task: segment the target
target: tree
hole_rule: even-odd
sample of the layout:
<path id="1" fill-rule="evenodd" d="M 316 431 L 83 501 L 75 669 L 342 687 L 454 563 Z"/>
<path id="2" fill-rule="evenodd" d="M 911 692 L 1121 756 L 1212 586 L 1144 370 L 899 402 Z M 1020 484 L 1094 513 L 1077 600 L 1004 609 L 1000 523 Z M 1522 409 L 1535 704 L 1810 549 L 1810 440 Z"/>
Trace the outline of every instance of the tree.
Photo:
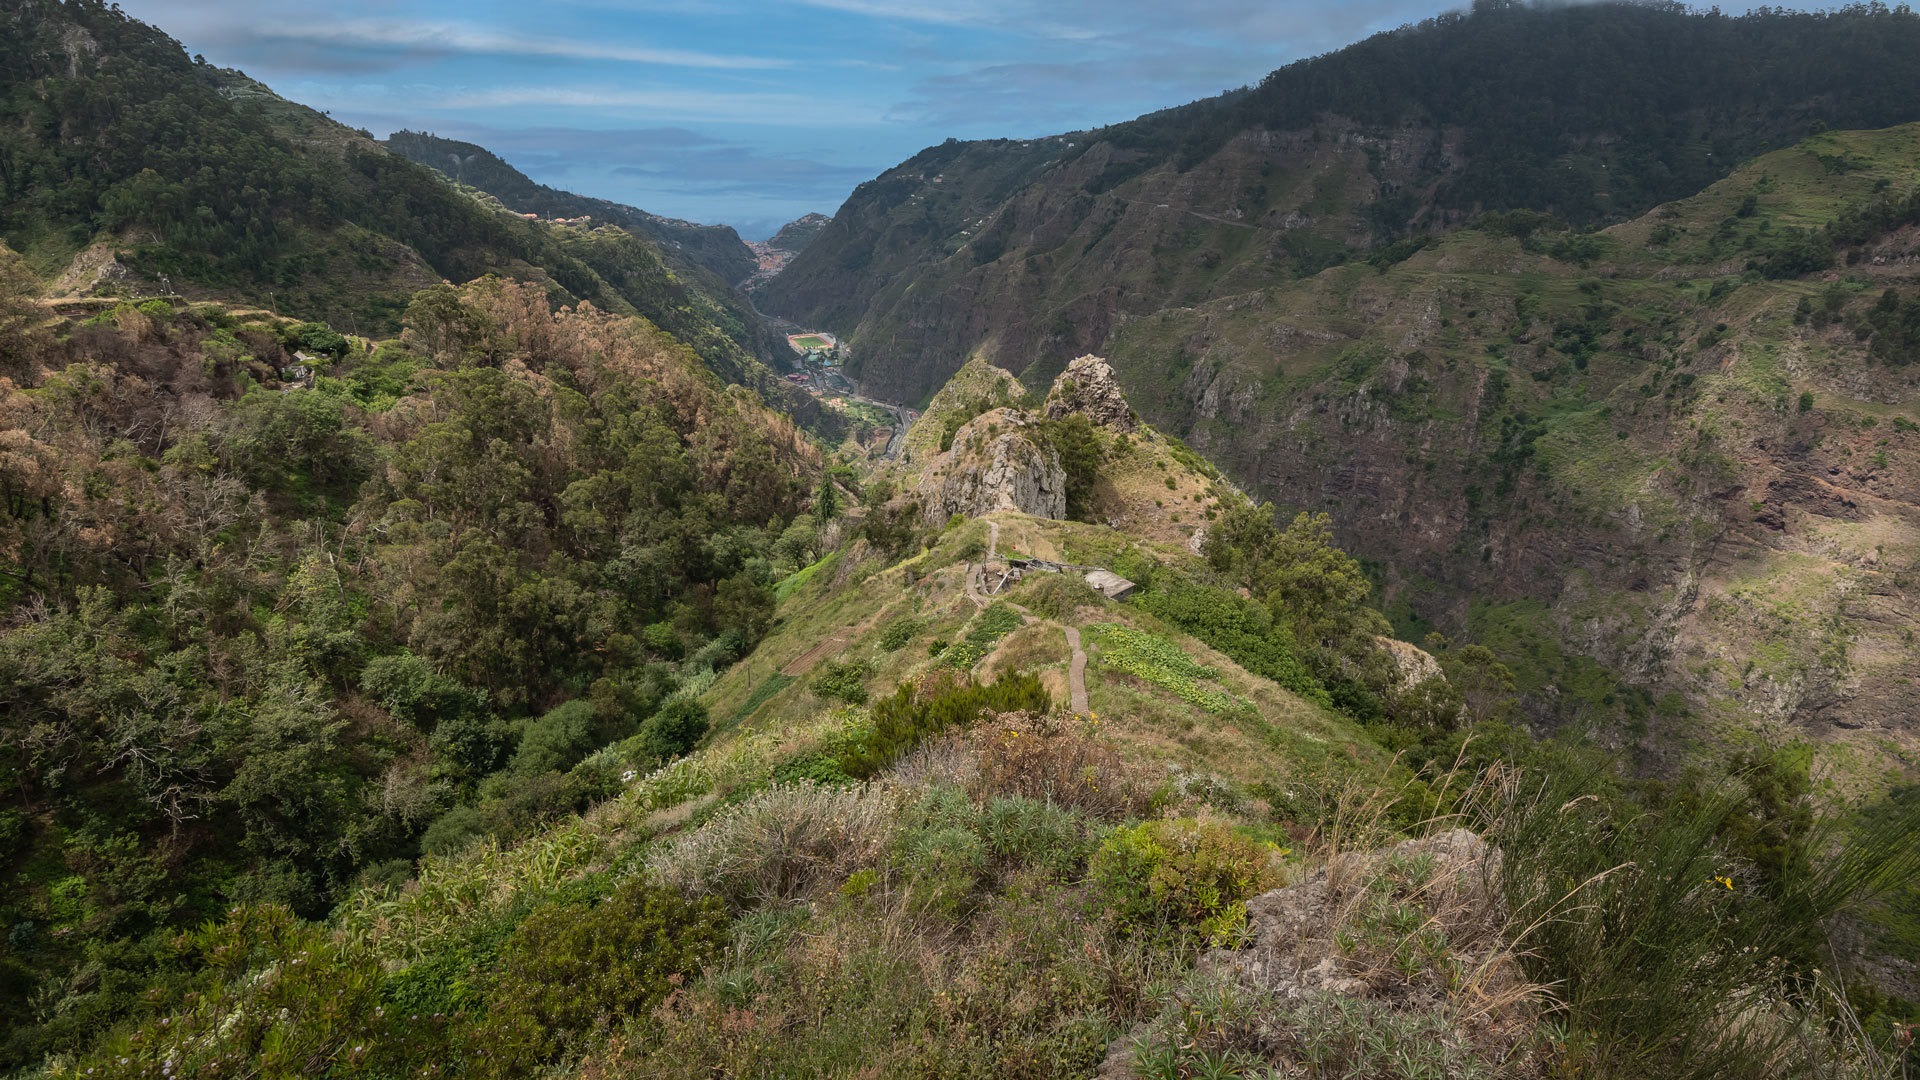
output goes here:
<path id="1" fill-rule="evenodd" d="M 465 303 L 462 292 L 444 283 L 417 292 L 403 315 L 404 336 L 408 344 L 444 365 L 459 365 L 485 340 L 489 332 L 486 318 L 481 312 Z"/>
<path id="2" fill-rule="evenodd" d="M 710 728 L 706 708 L 695 699 L 677 698 L 668 702 L 642 725 L 639 735 L 642 747 L 648 753 L 663 760 L 679 756 L 693 749 Z"/>
<path id="3" fill-rule="evenodd" d="M 0 376 L 27 377 L 35 359 L 41 335 L 38 328 L 42 313 L 33 301 L 38 292 L 38 284 L 22 257 L 0 242 Z"/>
<path id="4" fill-rule="evenodd" d="M 824 476 L 815 492 L 813 512 L 817 521 L 823 524 L 838 517 L 840 513 L 840 498 L 836 487 L 831 476 Z"/>

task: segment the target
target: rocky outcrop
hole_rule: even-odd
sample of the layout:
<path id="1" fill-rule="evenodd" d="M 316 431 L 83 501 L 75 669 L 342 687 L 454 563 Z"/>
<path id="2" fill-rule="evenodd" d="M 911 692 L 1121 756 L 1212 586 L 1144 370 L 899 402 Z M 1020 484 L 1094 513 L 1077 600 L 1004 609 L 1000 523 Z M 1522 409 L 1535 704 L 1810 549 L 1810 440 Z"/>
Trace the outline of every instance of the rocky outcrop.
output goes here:
<path id="1" fill-rule="evenodd" d="M 1039 517 L 1063 519 L 1066 513 L 1066 478 L 1057 453 L 1034 438 L 1032 417 L 1020 410 L 1003 408 L 988 411 L 957 430 L 950 449 L 927 469 L 920 484 L 926 515 L 937 526 L 956 514 L 975 516 L 1000 511 L 1017 511 Z"/>
<path id="2" fill-rule="evenodd" d="M 1375 638 L 1376 643 L 1392 662 L 1396 670 L 1395 686 L 1398 690 L 1408 690 L 1431 678 L 1445 678 L 1442 669 L 1436 658 L 1424 650 L 1410 643 L 1381 635 Z"/>
<path id="3" fill-rule="evenodd" d="M 1073 414 L 1085 414 L 1097 425 L 1130 433 L 1139 427 L 1138 416 L 1129 405 L 1115 373 L 1104 359 L 1091 355 L 1084 355 L 1071 362 L 1067 368 L 1054 382 L 1045 404 L 1048 419 L 1060 419 Z"/>
<path id="4" fill-rule="evenodd" d="M 1210 950 L 1196 966 L 1195 985 L 1231 982 L 1259 996 L 1268 1014 L 1243 1034 L 1236 1049 L 1259 1057 L 1280 1075 L 1291 1075 L 1302 1064 L 1296 1027 L 1326 1013 L 1320 1006 L 1345 999 L 1364 999 L 1374 1011 L 1427 1019 L 1434 1028 L 1445 1029 L 1467 1056 L 1516 1068 L 1498 1075 L 1528 1075 L 1526 1043 L 1533 1019 L 1532 991 L 1505 935 L 1506 912 L 1498 891 L 1503 855 L 1469 830 L 1457 829 L 1375 851 L 1339 854 L 1300 884 L 1268 892 L 1247 901 L 1247 941 L 1241 948 Z M 1190 1036 L 1178 1026 L 1177 1008 L 1141 1026 L 1111 1046 L 1096 1080 L 1135 1080 L 1138 1050 Z M 1415 929 L 1404 934 L 1384 928 L 1378 910 L 1383 896 L 1403 910 Z M 1445 941 L 1446 959 L 1422 954 L 1420 942 Z"/>

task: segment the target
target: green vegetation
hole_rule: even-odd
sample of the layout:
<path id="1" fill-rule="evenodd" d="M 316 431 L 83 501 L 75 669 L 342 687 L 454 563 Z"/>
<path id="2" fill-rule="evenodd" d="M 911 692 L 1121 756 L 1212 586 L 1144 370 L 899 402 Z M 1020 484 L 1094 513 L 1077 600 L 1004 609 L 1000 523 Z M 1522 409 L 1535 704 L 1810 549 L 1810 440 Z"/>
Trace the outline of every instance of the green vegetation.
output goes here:
<path id="1" fill-rule="evenodd" d="M 788 521 L 804 517 L 818 456 L 785 419 L 721 388 L 686 348 L 644 322 L 584 312 L 552 314 L 538 289 L 492 281 L 422 294 L 408 309 L 406 337 L 368 354 L 323 326 L 240 322 L 152 303 L 94 325 L 61 327 L 36 344 L 54 371 L 30 365 L 0 389 L 0 420 L 10 452 L 1 468 L 0 563 L 9 618 L 0 650 L 0 736 L 13 764 L 0 778 L 9 874 L 0 895 L 0 920 L 26 929 L 0 983 L 0 1064 L 16 1068 L 118 1022 L 136 995 L 176 966 L 168 941 L 236 904 L 277 904 L 314 918 L 363 883 L 405 880 L 417 855 L 523 836 L 619 791 L 623 777 L 689 751 L 708 729 L 697 694 L 768 631 Z M 291 343 L 323 353 L 312 388 L 271 387 Z M 400 399 L 371 412 L 353 388 L 390 375 Z M 57 1013 L 29 1004 L 90 970 Z M 147 379 L 113 365 L 135 348 L 148 350 Z M 180 402 L 192 394 L 209 404 L 183 421 Z"/>
<path id="2" fill-rule="evenodd" d="M 1205 685 L 1219 675 L 1215 670 L 1196 663 L 1183 652 L 1163 639 L 1144 631 L 1114 623 L 1094 623 L 1083 629 L 1101 644 L 1097 657 L 1101 663 L 1168 690 L 1183 700 L 1212 713 L 1224 712 L 1237 705 L 1232 695 Z"/>
<path id="3" fill-rule="evenodd" d="M 461 283 L 495 272 L 551 288 L 554 306 L 589 301 L 606 312 L 642 315 L 695 350 L 714 371 L 772 394 L 776 379 L 754 355 L 770 348 L 765 331 L 711 299 L 729 287 L 716 277 L 703 292 L 678 279 L 646 236 L 621 230 L 558 230 L 517 218 L 311 110 L 283 101 L 241 74 L 189 59 L 176 42 L 106 3 L 83 1 L 35 9 L 0 45 L 0 67 L 14 92 L 5 97 L 0 180 L 1 238 L 50 273 L 95 241 L 114 245 L 133 269 L 152 278 L 213 288 L 230 298 L 378 335 L 395 332 L 406 293 L 438 277 Z"/>
<path id="4" fill-rule="evenodd" d="M 844 280 L 921 245 L 982 283 L 1019 265 L 1043 294 L 1195 302 L 1179 317 L 1115 318 L 1166 402 L 1207 395 L 1193 445 L 1232 459 L 1245 426 L 1261 468 L 1332 514 L 1249 502 L 1180 440 L 1067 418 L 1031 430 L 1062 458 L 1072 517 L 1152 516 L 1146 532 L 1000 513 L 1001 548 L 1111 566 L 1140 588 L 1116 604 L 1072 574 L 1030 576 L 1010 602 L 975 608 L 962 575 L 985 555 L 985 522 L 924 522 L 912 466 L 833 461 L 751 387 L 759 328 L 623 231 L 530 224 L 178 50 L 109 6 L 31 6 L 4 47 L 12 127 L 0 137 L 1 226 L 30 258 L 0 250 L 0 1072 L 77 1080 L 143 1076 L 1088 1077 L 1116 1052 L 1148 1077 L 1891 1077 L 1913 1068 L 1916 1007 L 1868 980 L 1853 954 L 1920 956 L 1920 797 L 1827 748 L 1739 732 L 1744 701 L 1828 701 L 1844 679 L 1903 679 L 1913 634 L 1855 643 L 1845 605 L 1867 595 L 1896 636 L 1911 544 L 1896 515 L 1815 513 L 1853 489 L 1885 502 L 1911 487 L 1910 381 L 1920 299 L 1886 255 L 1914 222 L 1908 131 L 1829 134 L 1741 167 L 1723 159 L 1804 124 L 1803 101 L 1846 118 L 1911 108 L 1912 86 L 1880 71 L 1920 44 L 1912 15 L 1865 7 L 1823 16 L 1486 5 L 1282 71 L 1257 88 L 1068 141 L 944 145 L 865 188 L 810 252 Z M 39 306 L 34 276 L 102 237 L 133 266 L 299 313 L 295 318 L 173 299 Z M 1162 228 L 1127 261 L 1106 258 L 1148 170 L 1229 186 L 1233 218 Z M 984 409 L 1031 400 L 982 362 L 941 391 L 907 444 L 922 463 Z M 1745 635 L 1673 644 L 1700 665 L 1641 687 L 1571 644 L 1607 638 L 1654 647 L 1709 624 Z M 1046 252 L 1013 213 L 974 225 L 1039 169 L 1086 188 L 1049 204 L 1068 231 Z M 1733 176 L 1655 218 L 1601 231 L 1583 225 L 1731 168 Z M 527 199 L 563 199 L 488 155 L 463 179 Z M 1274 167 L 1235 133 L 1260 126 L 1315 160 L 1310 177 Z M 1055 704 L 1073 680 L 1063 625 L 1085 630 L 1088 715 Z M 1693 71 L 1640 71 L 1650 41 L 1715 51 Z M 1361 563 L 1334 543 L 1337 525 L 1422 557 Z M 1090 322 L 1079 307 L 1023 336 L 1064 351 Z M 1690 121 L 1648 107 L 1665 86 L 1706 102 Z M 1386 637 L 1385 596 L 1400 628 L 1427 630 L 1428 654 Z M 453 268 L 478 280 L 395 290 L 394 281 Z M 1436 125 L 1459 134 L 1458 170 L 1424 141 Z M 913 243 L 859 245 L 878 213 Z M 1098 173 L 1061 167 L 1099 144 L 1118 151 Z M 1687 592 L 1662 594 L 1661 558 L 1688 566 Z M 1119 276 L 1082 290 L 1073 252 Z M 1892 60 L 1833 74 L 1866 41 Z M 1637 747 L 1610 720 L 1673 728 Z M 1448 211 L 1508 207 L 1443 236 Z M 1625 72 L 1639 83 L 1598 104 L 1590 89 Z M 420 156 L 474 147 L 407 135 Z M 1315 220 L 1262 242 L 1296 205 Z M 931 280 L 882 264 L 892 290 Z"/>
<path id="5" fill-rule="evenodd" d="M 1022 617 L 1005 603 L 995 602 L 975 616 L 969 623 L 964 637 L 945 647 L 938 655 L 943 662 L 960 671 L 969 671 L 994 648 L 1000 639 L 1023 625 Z"/>

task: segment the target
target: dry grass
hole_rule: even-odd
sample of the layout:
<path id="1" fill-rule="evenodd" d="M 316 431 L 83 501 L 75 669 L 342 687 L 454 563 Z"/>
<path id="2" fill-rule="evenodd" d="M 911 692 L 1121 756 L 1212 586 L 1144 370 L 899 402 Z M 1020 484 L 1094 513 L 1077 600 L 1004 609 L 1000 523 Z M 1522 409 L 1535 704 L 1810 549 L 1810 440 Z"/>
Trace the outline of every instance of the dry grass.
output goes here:
<path id="1" fill-rule="evenodd" d="M 1124 761 L 1110 743 L 1096 735 L 1099 722 L 1027 713 L 1000 714 L 968 734 L 977 754 L 978 774 L 973 787 L 976 797 L 1016 795 L 1059 804 L 1099 819 L 1114 821 L 1148 815 L 1158 780 L 1147 770 Z"/>
<path id="2" fill-rule="evenodd" d="M 725 811 L 701 827 L 656 850 L 647 860 L 647 871 L 662 884 L 691 895 L 717 895 L 741 909 L 802 896 L 821 884 L 839 882 L 855 871 L 878 865 L 897 829 L 901 798 L 895 786 L 878 784 L 831 788 L 806 781 L 774 786 Z"/>

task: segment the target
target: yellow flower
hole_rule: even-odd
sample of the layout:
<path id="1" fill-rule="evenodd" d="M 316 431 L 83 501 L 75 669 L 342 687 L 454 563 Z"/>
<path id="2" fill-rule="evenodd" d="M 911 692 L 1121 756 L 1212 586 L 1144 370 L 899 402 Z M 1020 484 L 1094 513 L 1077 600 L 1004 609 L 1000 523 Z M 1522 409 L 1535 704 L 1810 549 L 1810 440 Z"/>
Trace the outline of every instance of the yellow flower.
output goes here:
<path id="1" fill-rule="evenodd" d="M 1730 877 L 1716 875 L 1712 877 L 1713 881 L 1723 885 L 1730 891 L 1735 887 Z"/>

